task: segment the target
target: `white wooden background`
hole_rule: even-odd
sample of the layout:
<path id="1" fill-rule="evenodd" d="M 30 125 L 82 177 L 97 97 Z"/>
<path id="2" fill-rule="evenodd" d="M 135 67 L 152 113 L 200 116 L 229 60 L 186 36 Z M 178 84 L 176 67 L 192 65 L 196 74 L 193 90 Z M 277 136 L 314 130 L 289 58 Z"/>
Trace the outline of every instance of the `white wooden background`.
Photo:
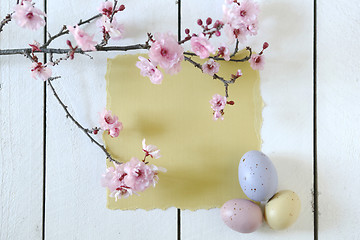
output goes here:
<path id="1" fill-rule="evenodd" d="M 242 235 L 226 227 L 219 218 L 219 209 L 191 211 L 179 211 L 174 208 L 163 210 L 111 211 L 105 208 L 106 200 L 105 190 L 100 186 L 100 176 L 105 168 L 104 155 L 67 118 L 46 85 L 30 77 L 28 60 L 21 56 L 0 56 L 0 212 L 0 239 L 171 239 L 360 239 L 358 197 L 360 183 L 357 179 L 360 168 L 359 157 L 360 131 L 357 125 L 360 120 L 360 83 L 358 75 L 360 48 L 358 42 L 360 19 L 359 15 L 360 3 L 354 0 L 344 1 L 308 0 L 259 0 L 261 11 L 259 35 L 248 43 L 259 50 L 263 41 L 269 41 L 270 47 L 266 52 L 267 62 L 265 70 L 261 74 L 261 92 L 266 105 L 263 111 L 262 149 L 273 161 L 277 168 L 279 176 L 279 189 L 291 189 L 298 193 L 302 201 L 301 215 L 296 223 L 287 230 L 278 232 L 272 230 L 264 224 L 257 232 L 249 235 Z M 76 56 L 75 61 L 63 62 L 53 73 L 64 77 L 54 84 L 60 96 L 83 125 L 90 127 L 97 125 L 97 114 L 106 104 L 105 82 L 106 58 L 114 57 L 116 53 L 93 53 L 94 61 L 84 56 Z M 119 19 L 127 26 L 127 37 L 119 44 L 143 43 L 146 39 L 146 32 L 172 31 L 177 34 L 179 5 L 173 0 L 141 0 L 135 1 L 123 0 L 126 8 Z M 42 1 L 34 0 L 37 6 L 46 10 L 49 16 L 47 30 L 51 33 L 57 33 L 63 24 L 75 24 L 80 19 L 95 15 L 100 2 L 82 0 Z M 196 30 L 196 19 L 210 16 L 214 19 L 221 18 L 221 0 L 181 0 L 181 30 L 187 27 Z M 11 22 L 0 35 L 0 49 L 25 47 L 34 40 L 44 42 L 44 31 L 34 32 L 22 29 Z M 13 10 L 16 0 L 0 0 L 0 19 Z M 65 38 L 54 42 L 52 46 L 65 47 Z M 314 202 L 312 193 L 318 190 L 319 200 Z M 314 176 L 318 176 L 318 189 L 314 189 Z M 87 26 L 87 31 L 96 31 L 96 26 Z"/>

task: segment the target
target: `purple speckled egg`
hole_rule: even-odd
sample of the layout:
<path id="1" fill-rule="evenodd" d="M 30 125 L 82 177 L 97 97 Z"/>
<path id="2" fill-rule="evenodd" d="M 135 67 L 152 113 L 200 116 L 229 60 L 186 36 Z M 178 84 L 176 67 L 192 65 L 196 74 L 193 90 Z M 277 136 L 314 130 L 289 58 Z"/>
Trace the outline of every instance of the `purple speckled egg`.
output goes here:
<path id="1" fill-rule="evenodd" d="M 252 200 L 260 202 L 266 201 L 272 197 L 276 193 L 278 185 L 278 179 L 277 172 L 274 165 L 271 161 L 263 152 L 255 151 L 250 151 L 244 154 L 239 163 L 238 176 L 241 187 L 246 196 Z"/>
<path id="2" fill-rule="evenodd" d="M 221 208 L 221 216 L 226 225 L 232 229 L 239 232 L 244 233 L 250 233 L 255 231 L 261 226 L 263 218 L 262 212 L 259 206 L 252 202 L 248 200 L 244 199 L 233 199 L 226 202 Z"/>

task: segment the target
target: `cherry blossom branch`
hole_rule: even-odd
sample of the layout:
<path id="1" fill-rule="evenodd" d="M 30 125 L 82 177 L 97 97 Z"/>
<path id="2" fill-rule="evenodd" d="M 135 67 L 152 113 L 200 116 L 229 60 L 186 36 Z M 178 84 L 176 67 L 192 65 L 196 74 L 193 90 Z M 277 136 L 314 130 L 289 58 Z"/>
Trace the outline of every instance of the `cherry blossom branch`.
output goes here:
<path id="1" fill-rule="evenodd" d="M 110 46 L 104 47 L 100 46 L 96 46 L 96 48 L 98 52 L 119 51 L 140 50 L 138 49 L 149 49 L 151 45 L 145 44 L 134 44 L 136 45 L 120 46 Z M 24 48 L 22 49 L 8 49 L 0 50 L 0 55 L 11 55 L 18 54 L 31 53 L 33 49 L 29 48 Z M 74 50 L 71 49 L 67 49 L 69 48 L 64 49 L 58 48 L 48 48 L 40 47 L 41 52 L 37 52 L 39 53 L 60 54 L 65 54 L 70 52 Z M 87 52 L 97 52 L 95 51 L 84 51 L 80 49 L 77 49 L 73 52 L 83 54 Z"/>
<path id="2" fill-rule="evenodd" d="M 65 24 L 60 31 L 59 32 L 59 33 L 53 36 L 52 37 L 49 33 L 49 38 L 47 42 L 42 45 L 41 48 L 46 48 L 52 41 L 61 36 L 69 33 L 69 30 L 67 30 Z M 98 18 L 102 16 L 102 14 L 98 14 L 84 21 L 80 20 L 78 24 L 76 25 L 80 26 L 83 25 L 87 23 L 89 23 L 93 20 Z"/>
<path id="3" fill-rule="evenodd" d="M 47 82 L 51 89 L 54 95 L 58 102 L 62 107 L 66 113 L 66 117 L 71 119 L 75 124 L 76 126 L 82 130 L 91 141 L 91 142 L 96 144 L 105 154 L 106 156 L 109 160 L 118 164 L 122 164 L 122 163 L 114 159 L 104 146 L 94 139 L 90 134 L 93 131 L 83 127 L 70 113 L 68 110 L 68 108 L 63 102 L 58 95 L 56 91 L 51 82 L 56 79 L 60 78 L 62 77 L 58 76 L 56 77 L 52 77 L 47 80 Z"/>
<path id="4" fill-rule="evenodd" d="M 110 46 L 104 47 L 100 46 L 96 46 L 96 48 L 98 52 L 119 51 L 127 51 L 134 50 L 149 49 L 150 45 L 147 43 L 143 44 L 139 44 L 124 46 Z M 22 49 L 8 49 L 0 50 L 0 55 L 13 55 L 18 54 L 22 55 L 28 53 L 30 54 L 32 52 L 32 48 L 24 48 Z M 72 49 L 50 48 L 45 48 L 41 47 L 40 49 L 42 53 L 57 54 L 66 54 L 72 51 Z M 249 51 L 249 55 L 241 59 L 231 59 L 228 61 L 237 62 L 243 62 L 247 61 L 251 58 L 252 54 L 252 50 L 249 46 L 245 49 Z M 73 52 L 83 54 L 90 52 L 95 52 L 90 50 L 88 51 L 84 51 L 80 49 L 77 49 Z M 226 59 L 219 57 L 214 57 L 210 56 L 209 58 L 216 60 L 224 61 Z M 194 56 L 198 56 L 194 53 L 190 52 L 184 52 L 184 55 Z"/>
<path id="5" fill-rule="evenodd" d="M 217 79 L 224 83 L 225 91 L 225 97 L 228 97 L 228 88 L 229 84 L 230 84 L 234 83 L 236 79 L 226 80 L 222 77 L 216 74 L 214 74 L 213 77 L 213 79 Z M 187 61 L 192 64 L 197 68 L 201 70 L 202 72 L 202 68 L 201 64 L 198 63 L 193 60 L 189 57 L 184 56 L 185 61 Z"/>

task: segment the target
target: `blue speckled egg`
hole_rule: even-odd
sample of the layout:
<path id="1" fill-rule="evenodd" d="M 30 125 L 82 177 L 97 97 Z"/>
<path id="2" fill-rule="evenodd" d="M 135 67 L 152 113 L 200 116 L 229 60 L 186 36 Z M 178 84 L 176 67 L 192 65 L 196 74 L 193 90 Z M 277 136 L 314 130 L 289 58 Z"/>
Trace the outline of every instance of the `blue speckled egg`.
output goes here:
<path id="1" fill-rule="evenodd" d="M 243 191 L 247 197 L 255 201 L 261 202 L 266 201 L 272 197 L 276 193 L 278 184 L 278 179 L 277 172 L 274 165 L 268 157 L 262 152 L 253 150 L 248 152 L 244 154 L 240 161 L 238 170 L 238 174 L 239 182 Z"/>

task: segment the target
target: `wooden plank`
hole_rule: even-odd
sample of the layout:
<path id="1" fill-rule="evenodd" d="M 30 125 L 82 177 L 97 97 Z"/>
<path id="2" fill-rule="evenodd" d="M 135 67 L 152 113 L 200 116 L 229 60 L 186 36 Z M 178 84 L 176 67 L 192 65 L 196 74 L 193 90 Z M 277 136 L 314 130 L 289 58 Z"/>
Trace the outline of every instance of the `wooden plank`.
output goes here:
<path id="1" fill-rule="evenodd" d="M 106 190 L 100 186 L 100 176 L 105 170 L 105 156 L 71 121 L 66 119 L 63 111 L 48 88 L 47 107 L 47 149 L 46 238 L 52 239 L 174 239 L 176 235 L 176 209 L 172 208 L 165 211 L 158 210 L 146 211 L 142 210 L 130 211 L 111 211 L 106 208 Z M 63 78 L 53 83 L 63 101 L 68 105 L 70 110 L 81 123 L 89 128 L 98 125 L 98 114 L 106 105 L 106 84 L 104 76 L 106 72 L 106 58 L 114 57 L 117 53 L 93 53 L 94 61 L 85 56 L 76 56 L 74 61 L 66 61 L 54 70 L 55 74 L 64 76 Z M 121 45 L 144 43 L 147 39 L 146 32 L 151 31 L 167 31 L 171 28 L 175 34 L 177 30 L 177 7 L 174 1 L 142 1 L 125 1 L 126 10 L 119 14 L 118 20 L 122 21 L 126 29 L 126 38 L 117 43 Z M 85 19 L 97 14 L 100 2 L 82 0 L 76 1 L 66 0 L 60 5 L 52 1 L 48 1 L 49 29 L 50 33 L 57 33 L 63 24 L 75 24 L 80 18 Z M 65 40 L 71 37 L 67 36 L 58 41 L 54 42 L 56 46 L 66 47 Z M 85 27 L 87 33 L 99 31 L 95 24 Z M 98 33 L 97 41 L 102 37 Z M 159 8 L 165 10 L 159 12 Z"/>
<path id="2" fill-rule="evenodd" d="M 16 56 L 0 56 L 0 174 L 1 178 L 0 189 L 0 239 L 41 239 L 42 233 L 43 161 L 43 81 L 32 79 L 30 73 L 31 61 L 20 55 Z M 26 47 L 35 40 L 42 42 L 43 28 L 36 31 L 21 28 L 13 21 L 6 25 L 0 35 L 0 49 L 11 48 L 22 48 Z M 0 0 L 0 16 L 1 20 L 9 13 L 13 11 L 16 1 Z M 42 1 L 35 1 L 38 8 L 43 9 Z"/>
<path id="3" fill-rule="evenodd" d="M 280 232 L 271 230 L 265 223 L 257 232 L 246 236 L 247 239 L 313 239 L 312 193 L 313 173 L 312 169 L 313 159 L 313 128 L 312 124 L 313 118 L 312 64 L 313 52 L 313 2 L 296 0 L 287 2 L 276 0 L 266 1 L 258 1 L 261 10 L 258 35 L 249 41 L 250 46 L 253 46 L 255 51 L 261 51 L 262 42 L 266 41 L 271 45 L 265 54 L 266 58 L 265 70 L 261 71 L 261 90 L 265 105 L 262 116 L 264 120 L 261 135 L 263 140 L 262 151 L 270 157 L 277 168 L 279 179 L 279 190 L 290 189 L 298 193 L 302 202 L 302 209 L 298 221 L 290 228 Z M 221 221 L 219 208 L 209 210 L 183 211 L 181 217 L 181 227 L 182 239 L 237 239 L 242 235 L 230 229 Z M 182 0 L 182 28 L 196 29 L 196 19 L 200 16 L 204 18 L 210 16 L 214 19 L 222 18 L 221 6 L 224 1 L 218 0 L 210 4 L 204 0 L 198 1 Z"/>
<path id="4" fill-rule="evenodd" d="M 358 239 L 360 232 L 358 225 L 360 218 L 360 211 L 358 207 L 358 191 L 360 183 L 357 179 L 360 169 L 359 156 L 360 130 L 357 125 L 360 120 L 360 109 L 359 96 L 360 88 L 357 57 L 360 53 L 360 47 L 357 41 L 360 31 L 358 27 L 360 5 L 358 1 L 348 1 L 340 3 L 320 0 L 317 9 L 318 14 L 317 43 L 318 56 L 317 60 L 318 112 L 317 124 L 318 134 L 318 160 L 319 202 L 319 239 Z"/>

